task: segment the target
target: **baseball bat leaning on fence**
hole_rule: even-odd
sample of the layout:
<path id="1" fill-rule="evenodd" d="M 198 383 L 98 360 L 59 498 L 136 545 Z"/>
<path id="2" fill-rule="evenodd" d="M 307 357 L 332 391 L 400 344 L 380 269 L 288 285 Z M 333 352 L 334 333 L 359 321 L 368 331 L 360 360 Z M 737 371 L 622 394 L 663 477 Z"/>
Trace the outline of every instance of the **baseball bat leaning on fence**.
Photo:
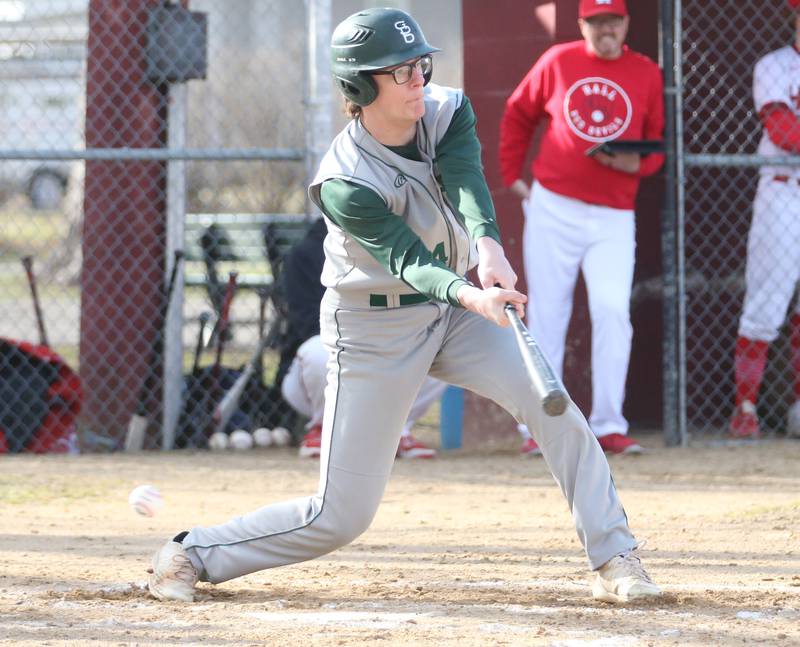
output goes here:
<path id="1" fill-rule="evenodd" d="M 513 304 L 506 304 L 505 311 L 513 329 L 530 381 L 535 392 L 541 399 L 544 412 L 550 416 L 559 416 L 565 411 L 569 400 L 568 396 L 561 382 L 555 374 L 547 359 L 522 322 Z"/>
<path id="2" fill-rule="evenodd" d="M 215 360 L 210 372 L 210 383 L 207 387 L 209 398 L 206 412 L 208 416 L 207 420 L 206 435 L 207 439 L 214 432 L 215 426 L 214 416 L 216 409 L 215 405 L 221 398 L 222 390 L 221 379 L 223 351 L 229 322 L 231 304 L 235 293 L 238 274 L 236 271 L 230 271 L 219 319 L 217 323 L 216 350 Z"/>
<path id="3" fill-rule="evenodd" d="M 39 300 L 35 276 L 33 272 L 33 256 L 24 256 L 21 260 L 26 273 L 32 297 L 34 309 L 38 327 L 39 333 L 40 344 L 49 347 L 49 343 L 45 328 L 44 319 Z"/>
<path id="4" fill-rule="evenodd" d="M 231 417 L 238 407 L 242 395 L 249 381 L 261 363 L 261 358 L 264 350 L 274 342 L 280 331 L 280 322 L 276 320 L 272 325 L 268 334 L 261 334 L 255 351 L 250 358 L 239 376 L 231 387 L 219 401 L 212 416 L 215 426 L 215 432 L 223 432 Z"/>
<path id="5" fill-rule="evenodd" d="M 235 293 L 238 274 L 236 271 L 230 271 L 220 315 L 217 325 L 218 334 L 216 340 L 216 352 L 215 361 L 212 368 L 218 375 L 221 365 L 226 335 L 228 329 L 231 304 Z"/>
<path id="6" fill-rule="evenodd" d="M 162 298 L 157 317 L 157 324 L 149 359 L 146 367 L 145 378 L 141 386 L 135 410 L 129 422 L 126 434 L 124 446 L 124 451 L 139 451 L 143 448 L 145 436 L 149 423 L 148 402 L 159 383 L 157 372 L 162 360 L 164 345 L 164 328 L 175 285 L 179 267 L 183 257 L 183 252 L 177 249 L 174 254 L 174 260 L 167 287 L 166 292 L 162 292 Z"/>
<path id="7" fill-rule="evenodd" d="M 202 352 L 206 344 L 206 328 L 211 316 L 210 312 L 204 311 L 199 315 L 198 319 L 199 327 L 197 340 L 194 355 L 191 375 L 196 376 L 199 371 L 199 366 Z"/>

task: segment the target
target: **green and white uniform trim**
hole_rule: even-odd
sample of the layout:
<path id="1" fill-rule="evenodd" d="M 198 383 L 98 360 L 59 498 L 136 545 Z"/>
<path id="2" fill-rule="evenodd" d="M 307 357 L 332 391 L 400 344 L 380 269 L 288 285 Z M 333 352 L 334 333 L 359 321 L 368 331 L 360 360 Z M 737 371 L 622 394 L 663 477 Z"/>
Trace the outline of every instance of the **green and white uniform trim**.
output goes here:
<path id="1" fill-rule="evenodd" d="M 478 261 L 473 241 L 485 235 L 501 242 L 494 210 L 480 162 L 480 146 L 475 131 L 476 118 L 470 104 L 461 91 L 429 83 L 425 90 L 425 115 L 418 125 L 415 141 L 404 147 L 388 148 L 376 141 L 357 119 L 352 121 L 334 141 L 309 189 L 309 195 L 328 217 L 331 223 L 326 241 L 326 263 L 322 278 L 323 284 L 345 294 L 406 294 L 415 292 L 434 300 L 460 306 L 455 293 L 466 282 L 465 275 Z"/>

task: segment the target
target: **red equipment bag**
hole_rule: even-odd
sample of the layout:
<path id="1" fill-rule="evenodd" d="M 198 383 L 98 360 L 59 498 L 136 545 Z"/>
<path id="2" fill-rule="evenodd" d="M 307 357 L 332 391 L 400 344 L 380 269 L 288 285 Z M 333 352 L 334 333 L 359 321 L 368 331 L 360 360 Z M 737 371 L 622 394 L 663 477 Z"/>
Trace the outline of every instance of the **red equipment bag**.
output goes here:
<path id="1" fill-rule="evenodd" d="M 16 453 L 27 451 L 36 453 L 77 451 L 76 434 L 76 421 L 80 412 L 83 396 L 79 377 L 64 361 L 61 357 L 46 346 L 8 339 L 0 337 L 0 453 Z"/>

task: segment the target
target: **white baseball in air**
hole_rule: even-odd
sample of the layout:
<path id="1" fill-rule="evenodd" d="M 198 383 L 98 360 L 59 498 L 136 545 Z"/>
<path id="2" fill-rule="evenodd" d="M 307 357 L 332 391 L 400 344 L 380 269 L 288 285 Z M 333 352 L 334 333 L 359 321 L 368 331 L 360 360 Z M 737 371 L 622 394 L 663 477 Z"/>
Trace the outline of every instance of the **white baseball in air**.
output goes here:
<path id="1" fill-rule="evenodd" d="M 225 433 L 221 432 L 215 432 L 210 436 L 208 443 L 209 449 L 215 451 L 219 451 L 227 449 L 229 445 L 229 441 L 228 437 Z"/>
<path id="2" fill-rule="evenodd" d="M 263 427 L 257 429 L 253 431 L 253 439 L 256 446 L 261 447 L 268 447 L 273 444 L 272 433 L 270 429 Z"/>
<path id="3" fill-rule="evenodd" d="M 164 503 L 163 499 L 158 489 L 152 485 L 146 484 L 135 487 L 129 494 L 128 501 L 133 510 L 140 515 L 148 517 L 152 517 L 163 507 Z"/>
<path id="4" fill-rule="evenodd" d="M 277 427 L 272 430 L 271 434 L 272 438 L 272 442 L 277 446 L 287 446 L 291 442 L 292 436 L 288 429 L 284 427 Z"/>
<path id="5" fill-rule="evenodd" d="M 253 436 L 247 431 L 243 429 L 237 429 L 230 434 L 229 441 L 232 449 L 242 451 L 251 449 L 253 446 Z"/>

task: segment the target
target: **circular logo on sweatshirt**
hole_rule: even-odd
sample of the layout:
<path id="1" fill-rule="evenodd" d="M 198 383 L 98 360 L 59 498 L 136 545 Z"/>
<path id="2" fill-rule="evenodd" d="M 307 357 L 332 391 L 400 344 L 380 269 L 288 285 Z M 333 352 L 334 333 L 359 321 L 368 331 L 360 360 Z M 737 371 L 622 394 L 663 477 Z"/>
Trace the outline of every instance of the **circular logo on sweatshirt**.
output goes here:
<path id="1" fill-rule="evenodd" d="M 632 116 L 632 105 L 629 97 L 619 85 L 610 80 L 599 77 L 589 77 L 578 81 L 572 85 L 566 93 L 564 100 L 564 113 L 567 124 L 576 135 L 585 140 L 593 142 L 601 142 L 616 138 L 623 134 L 630 123 Z"/>

